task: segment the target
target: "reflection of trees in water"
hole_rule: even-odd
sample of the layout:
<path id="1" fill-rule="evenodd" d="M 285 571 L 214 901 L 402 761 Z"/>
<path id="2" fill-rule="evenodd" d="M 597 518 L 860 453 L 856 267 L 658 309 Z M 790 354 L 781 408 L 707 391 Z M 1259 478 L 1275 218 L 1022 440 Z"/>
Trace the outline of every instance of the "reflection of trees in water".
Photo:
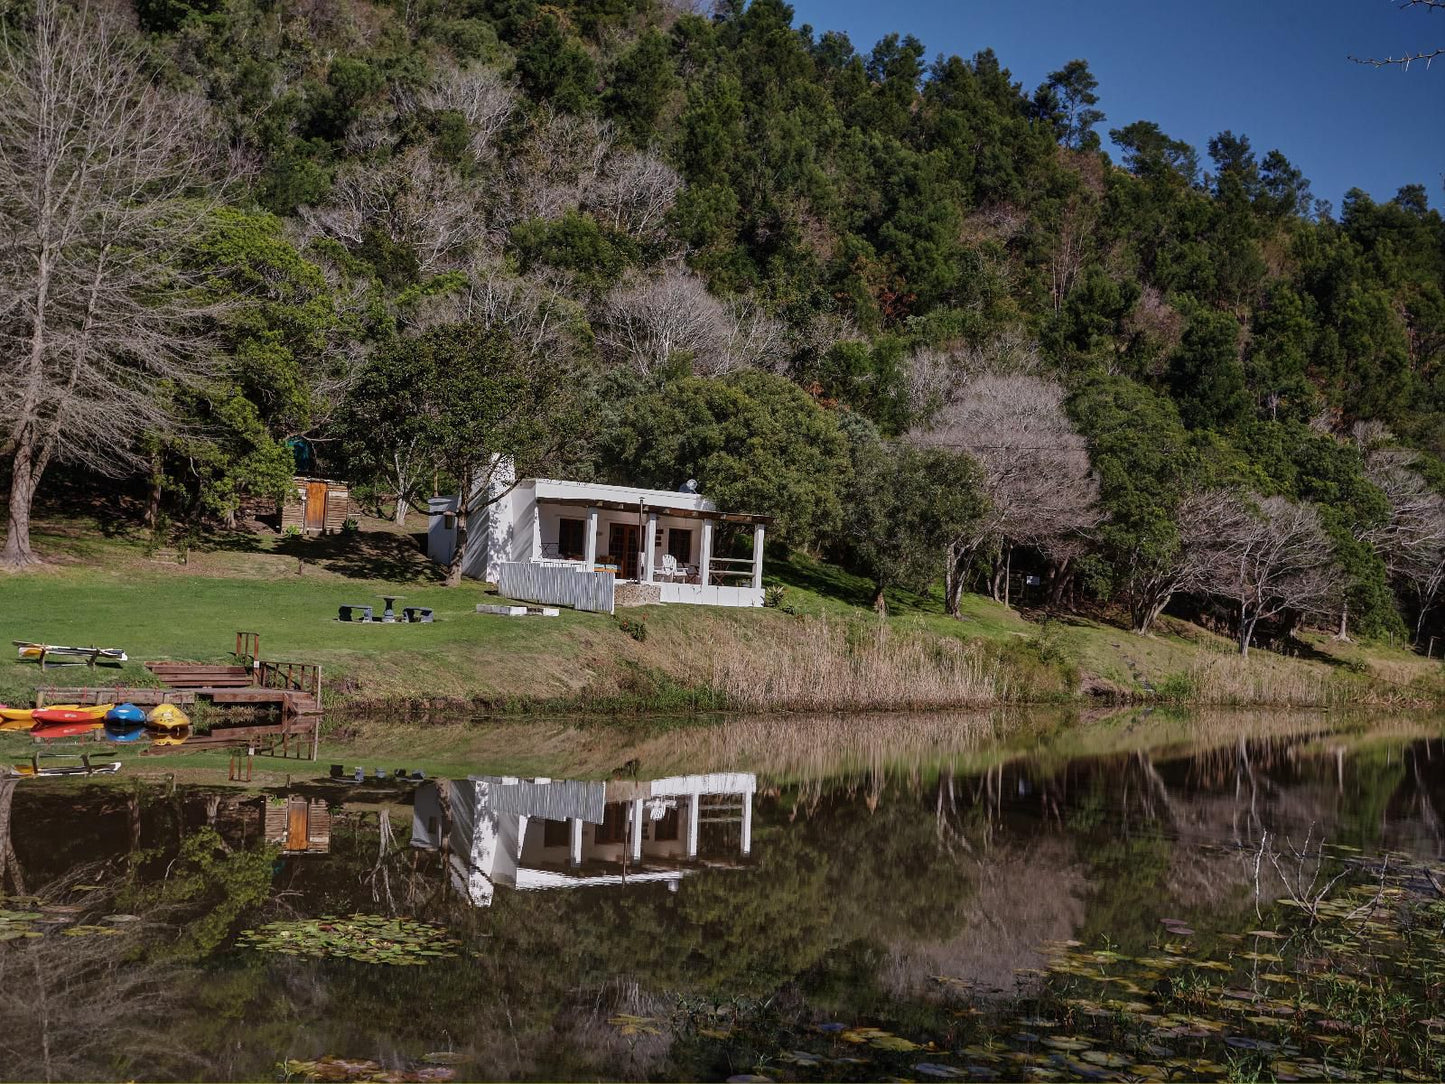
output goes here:
<path id="1" fill-rule="evenodd" d="M 0 895 L 8 891 L 22 895 L 26 891 L 23 873 L 13 845 L 11 826 L 14 792 L 18 779 L 12 776 L 0 776 Z"/>
<path id="2" fill-rule="evenodd" d="M 182 965 L 160 959 L 153 949 L 168 938 L 170 927 L 146 920 L 125 925 L 119 935 L 65 936 L 54 928 L 38 939 L 9 942 L 0 953 L 0 1074 L 11 1080 L 108 1079 L 133 1075 L 179 1078 L 209 1076 L 214 1067 L 207 1048 L 177 1044 L 166 1023 L 189 1011 L 189 996 L 200 976 Z M 74 886 L 105 877 L 107 870 L 100 864 L 86 864 L 47 884 L 35 904 L 82 899 L 85 912 L 74 917 L 81 922 L 95 922 L 113 902 L 105 889 L 78 894 Z"/>

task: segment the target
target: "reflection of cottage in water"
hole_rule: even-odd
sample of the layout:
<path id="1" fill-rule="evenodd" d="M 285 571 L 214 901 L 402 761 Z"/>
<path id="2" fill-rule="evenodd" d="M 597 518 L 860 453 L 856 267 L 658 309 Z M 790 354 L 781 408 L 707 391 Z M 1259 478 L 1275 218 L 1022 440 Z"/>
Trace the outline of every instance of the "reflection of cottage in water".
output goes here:
<path id="1" fill-rule="evenodd" d="M 506 777 L 474 777 L 425 785 L 416 791 L 412 846 L 434 850 L 442 847 L 445 821 L 450 818 L 448 846 L 454 879 L 476 906 L 489 905 L 496 884 L 527 890 L 647 882 L 676 882 L 700 865 L 736 865 L 751 852 L 752 799 L 757 779 L 748 773 L 714 773 L 643 781 L 590 782 Z"/>

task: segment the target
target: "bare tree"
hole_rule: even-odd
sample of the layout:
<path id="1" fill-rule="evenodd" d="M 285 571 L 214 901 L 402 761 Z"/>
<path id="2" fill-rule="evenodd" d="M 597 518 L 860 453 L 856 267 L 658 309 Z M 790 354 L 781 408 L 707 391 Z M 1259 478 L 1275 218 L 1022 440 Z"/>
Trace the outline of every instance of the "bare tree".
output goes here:
<path id="1" fill-rule="evenodd" d="M 1366 477 L 1386 495 L 1391 511 L 1388 522 L 1368 538 L 1380 555 L 1393 582 L 1414 595 L 1418 607 L 1414 633 L 1417 639 L 1445 581 L 1445 497 L 1431 488 L 1414 467 L 1416 456 L 1406 449 L 1372 442 L 1369 434 L 1357 428 L 1356 436 L 1364 450 Z"/>
<path id="2" fill-rule="evenodd" d="M 574 331 L 586 321 L 585 309 L 562 293 L 563 282 L 554 274 L 544 271 L 516 276 L 499 263 L 475 261 L 468 270 L 465 285 L 422 306 L 417 322 L 418 331 L 441 324 L 476 323 L 489 328 L 504 328 L 522 352 L 538 360 L 566 361 L 575 356 L 577 346 Z"/>
<path id="3" fill-rule="evenodd" d="M 964 537 L 957 538 L 951 548 L 946 584 L 947 610 L 956 616 L 964 584 L 977 555 L 992 553 L 995 567 L 990 590 L 996 599 L 1009 603 L 1008 577 L 1011 548 L 1021 545 L 1037 548 L 1055 564 L 1055 580 L 1069 575 L 1069 565 L 1080 552 L 1079 539 L 1100 522 L 1097 480 L 1092 473 L 1085 440 L 1072 427 L 1063 408 L 1065 392 L 1057 382 L 1033 375 L 986 373 L 969 379 L 941 411 L 933 428 L 914 432 L 912 439 L 919 444 L 952 448 L 966 452 L 978 463 L 989 510 Z"/>
<path id="4" fill-rule="evenodd" d="M 662 237 L 666 214 L 671 210 L 683 186 L 680 176 L 654 154 L 630 152 L 608 158 L 598 176 L 581 194 L 581 199 L 599 219 L 618 231 L 638 239 L 654 240 Z"/>
<path id="5" fill-rule="evenodd" d="M 678 354 L 690 356 L 694 372 L 713 376 L 737 367 L 726 348 L 729 329 L 728 315 L 722 304 L 710 294 L 701 279 L 684 270 L 671 267 L 656 278 L 637 277 L 617 287 L 607 299 L 599 337 L 604 347 L 645 374 L 661 370 Z"/>
<path id="6" fill-rule="evenodd" d="M 419 272 L 429 275 L 459 267 L 486 235 L 488 222 L 473 192 L 451 168 L 434 160 L 426 150 L 418 146 L 380 165 L 357 163 L 344 167 L 335 180 L 326 207 L 302 207 L 299 212 L 308 232 L 336 239 L 349 247 L 359 246 L 373 230 L 412 254 Z"/>
<path id="7" fill-rule="evenodd" d="M 1246 656 L 1258 622 L 1289 612 L 1302 615 L 1323 613 L 1333 602 L 1338 586 L 1331 544 L 1312 505 L 1277 497 L 1246 501 L 1230 494 L 1208 494 L 1208 514 L 1198 517 L 1184 543 L 1187 550 L 1200 555 L 1199 588 L 1229 601 L 1238 611 L 1238 639 L 1240 654 Z"/>
<path id="8" fill-rule="evenodd" d="M 791 351 L 787 327 L 750 298 L 735 298 L 726 305 L 728 323 L 724 350 L 737 366 L 761 369 L 777 373 L 784 368 Z"/>
<path id="9" fill-rule="evenodd" d="M 478 164 L 487 164 L 495 158 L 497 140 L 516 111 L 517 94 L 511 84 L 498 72 L 481 65 L 467 68 L 445 70 L 434 83 L 419 95 L 419 104 L 432 111 L 455 111 L 465 117 L 471 133 L 467 150 Z"/>
<path id="10" fill-rule="evenodd" d="M 12 462 L 7 532 L 0 563 L 13 568 L 37 561 L 30 547 L 30 509 L 42 475 L 52 461 L 78 464 L 111 476 L 142 466 L 136 438 L 144 432 L 164 433 L 176 425 L 162 388 L 197 383 L 207 374 L 207 307 L 174 262 L 210 207 L 198 195 L 217 174 L 208 113 L 201 100 L 164 91 L 149 77 L 139 47 L 115 16 L 62 9 L 55 0 L 39 0 L 28 34 L 0 38 L 0 349 L 6 359 L 0 378 L 0 449 Z"/>
<path id="11" fill-rule="evenodd" d="M 615 139 L 611 125 L 603 120 L 556 113 L 544 107 L 527 137 L 508 161 L 506 170 L 507 186 L 502 202 L 504 220 L 509 222 L 532 218 L 555 220 L 580 207 L 586 195 L 601 178 Z"/>
<path id="12" fill-rule="evenodd" d="M 1211 533 L 1236 507 L 1230 494 L 1220 489 L 1190 495 L 1182 501 L 1175 517 L 1179 539 L 1167 556 L 1132 560 L 1123 591 L 1130 610 L 1133 632 L 1146 635 L 1176 593 L 1203 590 L 1208 580 L 1206 574 L 1213 560 L 1213 551 L 1201 541 L 1211 538 Z"/>

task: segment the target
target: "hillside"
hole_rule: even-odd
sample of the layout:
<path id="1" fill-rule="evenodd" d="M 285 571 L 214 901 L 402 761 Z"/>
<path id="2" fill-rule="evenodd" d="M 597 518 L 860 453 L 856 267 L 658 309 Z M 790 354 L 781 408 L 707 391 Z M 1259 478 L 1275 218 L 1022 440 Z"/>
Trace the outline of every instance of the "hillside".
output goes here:
<path id="1" fill-rule="evenodd" d="M 348 478 L 369 512 L 398 519 L 506 455 L 519 472 L 674 489 L 692 479 L 721 507 L 775 516 L 775 542 L 847 571 L 849 600 L 941 596 L 943 608 L 1001 658 L 1041 654 L 1047 671 L 1072 665 L 1116 687 L 1171 681 L 1175 691 L 1216 685 L 1169 651 L 1143 650 L 1078 615 L 1104 614 L 1184 644 L 1170 615 L 1231 632 L 1240 650 L 1306 650 L 1333 660 L 1324 632 L 1429 649 L 1445 625 L 1445 223 L 1420 184 L 1379 203 L 1356 189 L 1336 209 L 1316 200 L 1288 155 L 1227 129 L 1196 149 L 1144 119 L 1104 117 L 1087 59 L 1065 57 L 1040 87 L 1022 87 L 992 50 L 932 60 L 904 26 L 869 48 L 799 25 L 780 0 L 720 4 L 706 14 L 659 0 L 454 0 L 274 5 L 253 0 L 141 0 L 100 11 L 45 0 L 4 10 L 0 177 L 39 179 L 0 190 L 0 291 L 18 300 L 0 335 L 15 364 L 0 376 L 6 527 L 0 566 L 24 570 L 45 557 L 29 523 L 85 499 L 106 503 L 160 548 L 199 544 L 285 492 L 295 474 Z M 622 661 L 696 685 L 756 685 L 726 669 L 744 646 L 702 665 L 656 646 L 602 646 L 568 618 L 562 639 L 586 664 L 551 673 L 533 696 L 609 695 L 626 684 Z M 955 658 L 938 695 L 1008 696 L 993 656 Z M 825 659 L 852 645 L 854 618 L 766 623 L 784 640 L 818 638 Z M 1032 582 L 1061 623 L 1013 631 L 995 606 Z M 83 574 L 70 568 L 6 586 L 39 603 Z M 512 694 L 504 673 L 477 685 L 438 680 L 445 692 Z M 910 701 L 931 699 L 930 661 L 916 660 Z M 379 660 L 368 677 L 383 694 L 397 683 Z M 905 603 L 899 630 L 937 617 Z M 718 555 L 745 556 L 751 541 L 737 536 Z M 777 685 L 767 703 L 802 697 Z"/>

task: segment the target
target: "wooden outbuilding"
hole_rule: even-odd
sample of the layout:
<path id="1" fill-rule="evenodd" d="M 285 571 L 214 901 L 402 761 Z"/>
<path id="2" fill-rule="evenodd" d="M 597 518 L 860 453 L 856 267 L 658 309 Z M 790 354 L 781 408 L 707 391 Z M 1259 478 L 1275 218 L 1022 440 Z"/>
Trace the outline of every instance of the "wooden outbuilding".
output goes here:
<path id="1" fill-rule="evenodd" d="M 348 518 L 356 517 L 360 511 L 350 497 L 348 483 L 336 480 L 298 476 L 293 479 L 294 489 L 282 503 L 280 525 L 283 532 L 293 525 L 308 534 L 339 532 Z"/>

